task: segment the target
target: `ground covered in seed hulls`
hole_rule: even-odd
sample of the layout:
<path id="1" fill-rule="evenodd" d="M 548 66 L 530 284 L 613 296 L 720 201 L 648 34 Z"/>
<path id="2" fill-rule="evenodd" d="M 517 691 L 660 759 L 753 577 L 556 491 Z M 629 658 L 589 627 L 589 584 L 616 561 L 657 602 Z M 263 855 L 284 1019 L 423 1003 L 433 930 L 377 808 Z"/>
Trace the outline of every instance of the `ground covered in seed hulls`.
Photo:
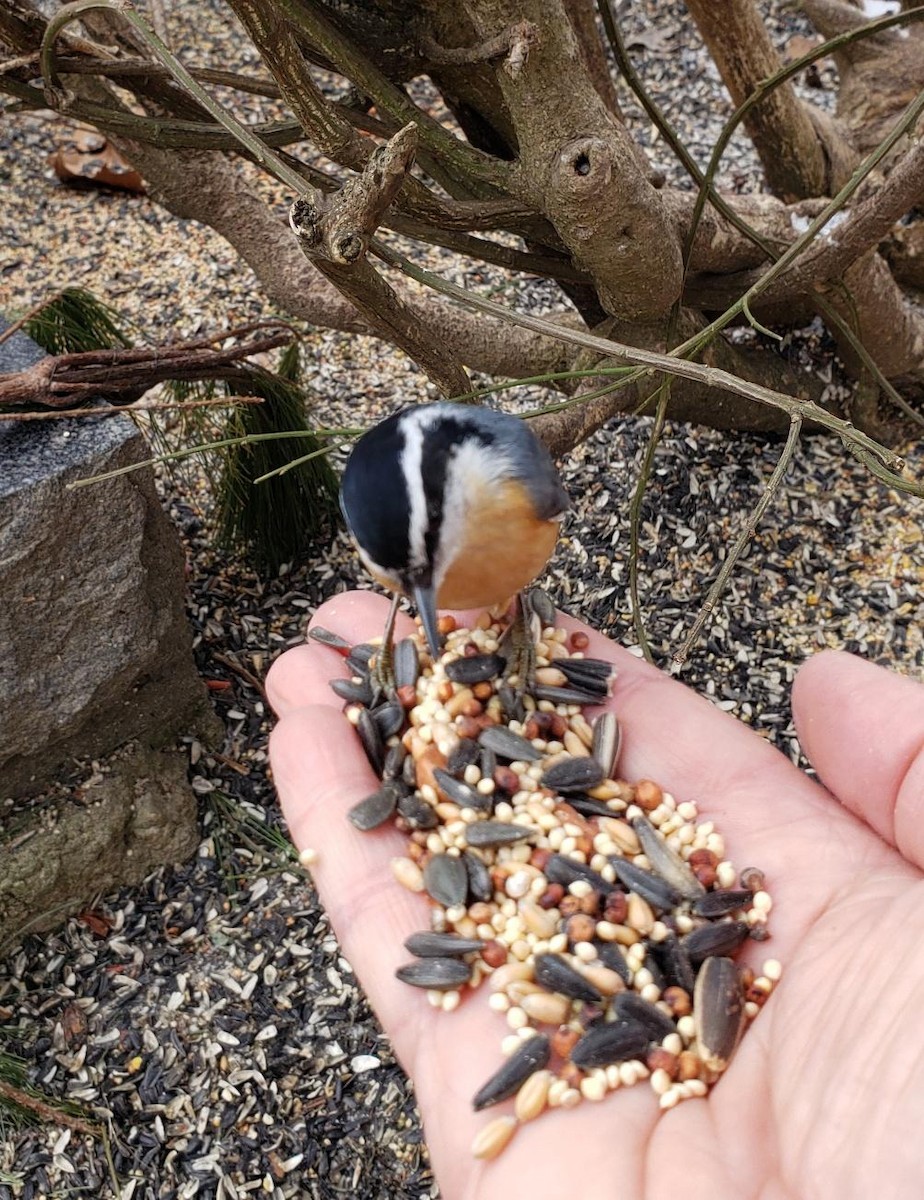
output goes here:
<path id="1" fill-rule="evenodd" d="M 227 732 L 219 754 L 190 745 L 194 784 L 202 800 L 203 840 L 194 862 L 107 897 L 51 935 L 30 936 L 0 964 L 0 1024 L 4 1048 L 20 1054 L 27 1078 L 49 1098 L 71 1098 L 108 1129 L 114 1179 L 104 1141 L 53 1123 L 0 1130 L 0 1198 L 81 1195 L 140 1199 L 351 1196 L 390 1200 L 436 1195 L 410 1089 L 337 946 L 304 872 L 263 836 L 279 824 L 265 769 L 269 715 L 257 683 L 276 654 L 303 639 L 306 617 L 326 595 L 366 582 L 343 535 L 314 559 L 265 580 L 213 550 L 208 495 L 197 475 L 165 476 L 164 497 L 188 545 L 196 654 Z M 796 758 L 787 696 L 795 668 L 819 646 L 841 646 L 913 674 L 923 663 L 918 587 L 922 562 L 920 505 L 884 492 L 828 438 L 811 438 L 800 446 L 779 503 L 768 513 L 688 669 L 686 680 Z M 110 299 L 153 338 L 170 338 L 271 313 L 251 275 L 210 231 L 165 217 L 147 198 L 60 188 L 45 167 L 56 126 L 41 116 L 19 116 L 0 130 L 6 230 L 0 273 L 0 309 L 20 312 L 60 285 L 79 283 Z M 653 648 L 664 662 L 683 635 L 747 509 L 753 506 L 779 454 L 774 443 L 673 426 L 661 444 L 644 513 L 643 606 Z M 544 584 L 562 606 L 630 645 L 634 640 L 626 591 L 628 503 L 649 428 L 645 421 L 616 422 L 570 456 L 562 474 L 575 505 Z M 639 40 L 632 55 L 654 93 L 702 163 L 728 105 L 680 4 L 651 3 L 625 6 L 623 17 Z M 368 339 L 317 334 L 309 374 L 325 421 L 355 420 L 358 400 L 370 421 L 427 392 L 419 376 Z M 166 14 L 175 45 L 238 60 L 247 47 L 217 4 L 183 3 Z M 428 264 L 467 285 L 501 287 L 500 275 L 434 252 Z M 739 135 L 720 183 L 747 188 L 760 174 Z M 503 291 L 524 308 L 548 311 L 554 289 L 529 281 Z M 658 166 L 670 170 L 668 156 L 629 100 L 626 105 Z M 768 7 L 780 43 L 802 28 L 773 4 Z M 822 335 L 810 329 L 786 347 L 798 362 Z M 80 768 L 88 797 L 97 771 L 89 762 Z M 842 387 L 836 362 L 823 368 L 832 389 Z"/>

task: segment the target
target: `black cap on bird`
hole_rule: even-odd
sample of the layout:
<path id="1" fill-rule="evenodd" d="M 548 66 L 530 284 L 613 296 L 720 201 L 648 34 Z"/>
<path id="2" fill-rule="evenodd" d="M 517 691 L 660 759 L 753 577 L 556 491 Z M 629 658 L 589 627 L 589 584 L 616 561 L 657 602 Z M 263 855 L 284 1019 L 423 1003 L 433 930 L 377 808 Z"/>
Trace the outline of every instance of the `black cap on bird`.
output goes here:
<path id="1" fill-rule="evenodd" d="M 547 449 L 520 418 L 480 407 L 442 402 L 407 408 L 379 423 L 358 440 L 348 461 L 342 481 L 341 507 L 363 562 L 378 581 L 393 592 L 414 600 L 433 656 L 440 654 L 436 609 L 488 607 L 510 599 L 541 573 L 553 551 L 568 499 Z"/>

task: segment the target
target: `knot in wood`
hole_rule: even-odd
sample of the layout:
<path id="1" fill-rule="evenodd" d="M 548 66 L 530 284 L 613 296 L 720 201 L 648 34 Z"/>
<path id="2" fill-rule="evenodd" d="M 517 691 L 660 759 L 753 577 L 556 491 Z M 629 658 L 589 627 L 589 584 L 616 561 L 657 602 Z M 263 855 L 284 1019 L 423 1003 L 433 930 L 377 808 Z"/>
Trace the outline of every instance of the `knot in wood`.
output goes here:
<path id="1" fill-rule="evenodd" d="M 353 231 L 345 233 L 338 237 L 332 249 L 335 260 L 346 264 L 355 262 L 366 253 L 368 239 L 359 233 Z"/>
<path id="2" fill-rule="evenodd" d="M 594 193 L 609 183 L 612 176 L 613 158 L 609 147 L 603 139 L 596 137 L 587 137 L 574 140 L 563 147 L 559 154 L 558 169 L 563 186 L 575 194 L 587 194 Z"/>
<path id="3" fill-rule="evenodd" d="M 306 199 L 299 199 L 292 204 L 289 213 L 289 220 L 290 226 L 301 244 L 307 247 L 317 247 L 322 241 L 321 215 L 316 207 Z"/>

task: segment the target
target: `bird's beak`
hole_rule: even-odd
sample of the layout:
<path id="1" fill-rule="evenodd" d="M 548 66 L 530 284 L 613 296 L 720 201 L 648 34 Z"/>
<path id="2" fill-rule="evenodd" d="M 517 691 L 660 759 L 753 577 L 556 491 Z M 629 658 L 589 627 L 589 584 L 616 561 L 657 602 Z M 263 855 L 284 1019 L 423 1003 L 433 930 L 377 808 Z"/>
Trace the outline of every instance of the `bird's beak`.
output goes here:
<path id="1" fill-rule="evenodd" d="M 435 592 L 432 586 L 414 585 L 414 599 L 430 650 L 434 660 L 439 658 L 441 651 L 440 637 L 438 631 Z"/>

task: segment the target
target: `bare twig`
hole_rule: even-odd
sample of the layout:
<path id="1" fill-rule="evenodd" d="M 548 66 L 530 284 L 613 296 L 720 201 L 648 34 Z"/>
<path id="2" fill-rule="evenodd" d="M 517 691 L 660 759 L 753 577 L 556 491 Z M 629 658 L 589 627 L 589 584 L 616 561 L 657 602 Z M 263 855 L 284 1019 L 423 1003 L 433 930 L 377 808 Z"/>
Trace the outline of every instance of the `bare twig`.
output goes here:
<path id="1" fill-rule="evenodd" d="M 43 1121 L 64 1126 L 82 1134 L 96 1138 L 102 1135 L 101 1127 L 41 1099 L 30 1092 L 0 1079 L 0 1097 L 32 1113 Z"/>
<path id="2" fill-rule="evenodd" d="M 260 404 L 266 402 L 263 397 L 234 395 L 216 399 L 207 399 L 179 402 L 147 402 L 139 401 L 132 404 L 99 406 L 60 410 L 0 413 L 0 421 L 27 422 L 89 417 L 109 417 L 161 411 L 182 410 L 204 407 L 231 407 Z"/>
<path id="3" fill-rule="evenodd" d="M 433 39 L 426 36 L 421 38 L 420 49 L 427 59 L 435 65 L 469 64 L 488 61 L 501 57 L 506 57 L 505 68 L 514 76 L 519 73 L 528 58 L 530 50 L 538 41 L 538 31 L 535 25 L 528 21 L 514 23 L 499 34 L 473 47 L 448 48 L 438 45 Z"/>

